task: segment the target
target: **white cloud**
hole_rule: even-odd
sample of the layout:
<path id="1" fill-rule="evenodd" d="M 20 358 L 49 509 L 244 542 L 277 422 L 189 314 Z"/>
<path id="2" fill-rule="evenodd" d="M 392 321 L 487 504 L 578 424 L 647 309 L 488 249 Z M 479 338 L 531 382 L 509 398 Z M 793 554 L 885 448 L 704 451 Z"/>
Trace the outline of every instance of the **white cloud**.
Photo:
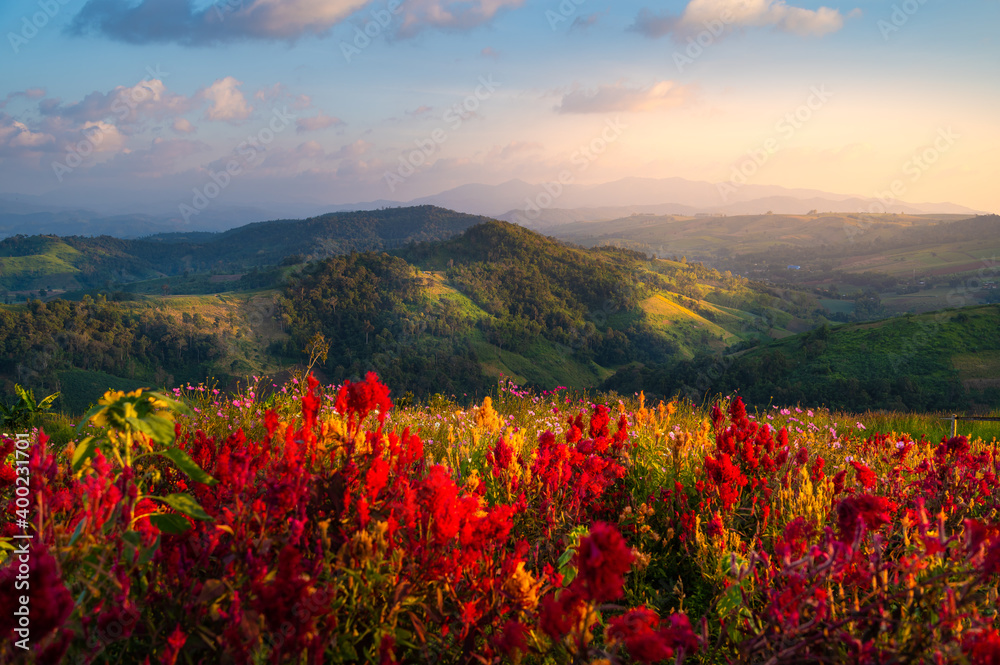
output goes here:
<path id="1" fill-rule="evenodd" d="M 403 20 L 398 32 L 400 36 L 411 36 L 427 28 L 435 28 L 451 30 L 468 30 L 491 21 L 498 12 L 507 8 L 517 8 L 524 4 L 526 0 L 406 0 L 403 5 L 404 10 L 401 14 Z"/>
<path id="2" fill-rule="evenodd" d="M 199 91 L 198 96 L 208 101 L 210 105 L 205 114 L 206 119 L 224 121 L 234 124 L 239 124 L 247 119 L 253 110 L 238 87 L 243 83 L 231 76 L 216 80 L 212 85 Z"/>
<path id="3" fill-rule="evenodd" d="M 195 132 L 196 128 L 185 118 L 177 118 L 172 125 L 173 131 L 179 134 L 190 134 Z"/>
<path id="4" fill-rule="evenodd" d="M 628 86 L 621 82 L 610 85 L 601 85 L 595 90 L 577 89 L 565 95 L 556 109 L 560 113 L 601 113 L 634 111 L 639 112 L 659 110 L 681 106 L 689 102 L 694 94 L 694 86 L 676 84 L 672 81 L 661 81 L 651 86 L 639 88 Z"/>
<path id="5" fill-rule="evenodd" d="M 803 36 L 820 36 L 840 30 L 844 24 L 844 17 L 839 10 L 825 7 L 812 10 L 787 5 L 784 0 L 691 0 L 680 16 L 665 14 L 657 14 L 648 9 L 641 9 L 631 29 L 651 38 L 657 38 L 669 34 L 681 41 L 713 26 L 723 26 L 727 31 L 756 27 L 766 27 Z M 858 10 L 854 10 L 848 16 L 856 16 Z"/>
<path id="6" fill-rule="evenodd" d="M 316 116 L 305 118 L 296 119 L 296 133 L 303 133 L 313 131 L 317 131 L 331 127 L 346 124 L 339 118 L 327 115 L 321 112 Z"/>
<path id="7" fill-rule="evenodd" d="M 70 29 L 75 34 L 98 33 L 128 43 L 172 42 L 189 45 L 205 45 L 253 39 L 260 40 L 294 41 L 305 36 L 325 36 L 334 27 L 368 6 L 373 10 L 387 12 L 386 3 L 367 0 L 245 0 L 197 4 L 186 0 L 89 0 L 74 19 Z M 397 31 L 400 36 L 412 36 L 428 28 L 455 30 L 471 29 L 488 22 L 502 9 L 520 7 L 527 0 L 404 0 L 397 15 L 392 17 L 393 23 L 387 30 Z M 372 17 L 366 12 L 361 15 L 363 21 L 372 21 Z"/>

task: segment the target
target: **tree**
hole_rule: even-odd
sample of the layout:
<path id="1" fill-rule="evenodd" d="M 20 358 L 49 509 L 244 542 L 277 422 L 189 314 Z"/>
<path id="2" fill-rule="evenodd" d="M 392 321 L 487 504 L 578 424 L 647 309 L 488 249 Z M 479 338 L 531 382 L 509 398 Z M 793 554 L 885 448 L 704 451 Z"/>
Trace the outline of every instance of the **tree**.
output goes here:
<path id="1" fill-rule="evenodd" d="M 9 408 L 6 404 L 0 403 L 0 426 L 14 430 L 21 430 L 32 426 L 39 415 L 51 409 L 53 403 L 59 396 L 58 392 L 48 396 L 38 402 L 35 398 L 32 390 L 27 390 L 19 384 L 15 384 L 15 391 L 21 399 Z"/>

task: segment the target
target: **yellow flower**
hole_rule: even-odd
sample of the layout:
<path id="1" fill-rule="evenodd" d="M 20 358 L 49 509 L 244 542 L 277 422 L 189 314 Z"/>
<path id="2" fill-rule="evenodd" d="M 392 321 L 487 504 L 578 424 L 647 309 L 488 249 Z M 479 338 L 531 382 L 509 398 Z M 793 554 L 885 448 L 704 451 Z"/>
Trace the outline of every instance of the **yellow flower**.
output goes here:
<path id="1" fill-rule="evenodd" d="M 529 572 L 524 570 L 524 562 L 519 562 L 511 577 L 504 584 L 504 590 L 515 604 L 525 611 L 532 611 L 538 606 L 538 591 L 541 585 Z"/>

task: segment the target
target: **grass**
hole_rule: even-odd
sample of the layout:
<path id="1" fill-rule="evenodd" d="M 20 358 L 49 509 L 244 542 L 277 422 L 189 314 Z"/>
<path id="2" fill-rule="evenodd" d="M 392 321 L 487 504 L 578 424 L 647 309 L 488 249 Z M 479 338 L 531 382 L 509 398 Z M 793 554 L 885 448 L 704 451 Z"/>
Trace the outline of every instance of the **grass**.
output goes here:
<path id="1" fill-rule="evenodd" d="M 57 401 L 57 405 L 62 412 L 68 414 L 82 414 L 102 396 L 104 392 L 110 389 L 130 391 L 145 387 L 151 387 L 153 382 L 115 376 L 101 371 L 77 370 L 68 370 L 57 373 L 60 386 L 60 396 Z"/>
<path id="2" fill-rule="evenodd" d="M 868 433 L 885 432 L 909 433 L 915 440 L 924 435 L 930 441 L 937 442 L 943 437 L 951 437 L 951 414 L 939 413 L 924 414 L 910 413 L 870 412 L 858 415 L 841 413 L 835 415 L 847 423 L 855 420 L 864 424 L 867 428 Z M 988 442 L 1000 440 L 1000 422 L 977 422 L 959 421 L 957 430 L 958 434 L 968 437 L 970 440 L 978 438 Z M 993 417 L 1000 416 L 1000 412 L 993 412 Z"/>
<path id="3" fill-rule="evenodd" d="M 660 293 L 641 302 L 640 306 L 646 314 L 648 322 L 655 328 L 662 330 L 668 330 L 681 322 L 690 322 L 706 330 L 712 335 L 720 337 L 728 344 L 737 341 L 741 338 L 729 330 L 707 319 L 690 309 L 676 302 L 671 294 Z M 715 306 L 709 305 L 715 311 Z"/>

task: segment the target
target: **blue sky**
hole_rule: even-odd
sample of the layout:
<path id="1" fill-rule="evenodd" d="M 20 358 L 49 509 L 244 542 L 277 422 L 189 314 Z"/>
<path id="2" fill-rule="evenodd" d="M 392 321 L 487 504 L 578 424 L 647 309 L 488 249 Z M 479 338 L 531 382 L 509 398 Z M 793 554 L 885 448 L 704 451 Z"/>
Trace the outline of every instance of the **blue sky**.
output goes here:
<path id="1" fill-rule="evenodd" d="M 1000 3 L 990 0 L 819 3 L 802 0 L 694 0 L 687 2 L 568 0 L 374 0 L 218 0 L 6 0 L 0 7 L 0 192 L 49 196 L 53 200 L 177 207 L 210 182 L 226 182 L 217 198 L 229 205 L 309 202 L 317 205 L 381 199 L 407 200 L 466 183 L 543 182 L 572 167 L 581 182 L 604 182 L 630 176 L 673 177 L 728 183 L 742 169 L 750 182 L 872 196 L 898 183 L 898 199 L 914 202 L 949 201 L 984 210 L 1000 211 L 1000 124 L 996 120 L 1000 99 Z M 625 128 L 583 170 L 573 166 L 581 148 L 598 139 L 609 121 Z M 375 37 L 347 49 L 366 26 Z"/>

